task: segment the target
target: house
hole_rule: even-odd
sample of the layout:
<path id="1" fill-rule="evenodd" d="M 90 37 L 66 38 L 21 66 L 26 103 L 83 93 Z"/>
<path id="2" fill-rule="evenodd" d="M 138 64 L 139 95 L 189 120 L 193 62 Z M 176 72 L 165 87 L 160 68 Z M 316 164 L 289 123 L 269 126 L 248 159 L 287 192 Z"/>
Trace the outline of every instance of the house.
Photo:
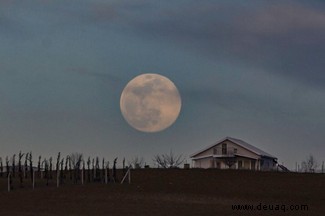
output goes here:
<path id="1" fill-rule="evenodd" d="M 231 169 L 237 169 L 260 170 L 275 170 L 277 166 L 277 158 L 274 156 L 261 150 L 258 148 L 239 139 L 234 138 L 230 137 L 227 137 L 214 144 L 205 148 L 200 151 L 195 153 L 190 156 L 192 159 L 194 164 L 193 165 L 194 168 L 208 168 Z"/>

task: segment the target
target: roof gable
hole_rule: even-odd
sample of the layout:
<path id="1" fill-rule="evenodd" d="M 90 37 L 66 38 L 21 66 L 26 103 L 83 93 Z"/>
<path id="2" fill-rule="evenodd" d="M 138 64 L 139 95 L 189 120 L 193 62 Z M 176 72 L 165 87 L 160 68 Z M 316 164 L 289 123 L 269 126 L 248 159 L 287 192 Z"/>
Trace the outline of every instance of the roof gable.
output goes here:
<path id="1" fill-rule="evenodd" d="M 239 139 L 231 138 L 232 137 L 227 137 L 227 139 L 247 149 L 255 153 L 260 156 L 265 156 L 267 157 L 276 158 L 276 157 L 268 153 L 267 153 L 264 151 L 248 143 Z"/>
<path id="2" fill-rule="evenodd" d="M 194 157 L 199 154 L 216 146 L 227 140 L 228 140 L 250 151 L 260 156 L 270 157 L 271 158 L 276 158 L 276 157 L 263 151 L 260 149 L 242 140 L 230 137 L 227 137 L 210 146 L 202 150 L 191 155 L 190 157 Z"/>

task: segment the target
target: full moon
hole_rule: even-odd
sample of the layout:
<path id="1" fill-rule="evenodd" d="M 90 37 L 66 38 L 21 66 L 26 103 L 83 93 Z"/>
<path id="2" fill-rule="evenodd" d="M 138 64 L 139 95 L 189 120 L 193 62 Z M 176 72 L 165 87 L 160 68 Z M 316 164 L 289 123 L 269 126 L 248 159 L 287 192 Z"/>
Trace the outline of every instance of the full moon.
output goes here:
<path id="1" fill-rule="evenodd" d="M 146 74 L 142 74 L 136 77 L 129 82 L 124 89 L 121 95 L 120 102 L 120 107 L 122 115 L 129 125 L 138 130 L 144 132 L 157 132 L 166 129 L 174 123 L 179 115 L 181 108 L 181 98 L 177 88 L 171 80 L 159 74 L 148 73 Z"/>

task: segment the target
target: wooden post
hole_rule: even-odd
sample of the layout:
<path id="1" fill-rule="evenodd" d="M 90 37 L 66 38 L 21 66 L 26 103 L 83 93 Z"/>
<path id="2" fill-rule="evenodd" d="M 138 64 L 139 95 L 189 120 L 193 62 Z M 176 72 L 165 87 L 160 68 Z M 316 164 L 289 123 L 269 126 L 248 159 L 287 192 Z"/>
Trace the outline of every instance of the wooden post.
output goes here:
<path id="1" fill-rule="evenodd" d="M 121 182 L 122 185 L 123 183 L 127 176 L 128 176 L 129 185 L 131 182 L 131 168 L 129 168 L 123 178 Z"/>
<path id="2" fill-rule="evenodd" d="M 11 188 L 11 172 L 9 172 L 8 177 L 8 192 L 10 192 Z"/>
<path id="3" fill-rule="evenodd" d="M 33 170 L 33 190 L 35 187 L 35 170 Z"/>
<path id="4" fill-rule="evenodd" d="M 81 169 L 81 183 L 83 186 L 84 182 L 84 176 L 83 169 Z"/>
<path id="5" fill-rule="evenodd" d="M 57 170 L 57 189 L 59 187 L 59 183 L 60 173 L 58 169 Z"/>
<path id="6" fill-rule="evenodd" d="M 105 184 L 109 183 L 108 182 L 107 173 L 107 168 L 105 168 Z"/>

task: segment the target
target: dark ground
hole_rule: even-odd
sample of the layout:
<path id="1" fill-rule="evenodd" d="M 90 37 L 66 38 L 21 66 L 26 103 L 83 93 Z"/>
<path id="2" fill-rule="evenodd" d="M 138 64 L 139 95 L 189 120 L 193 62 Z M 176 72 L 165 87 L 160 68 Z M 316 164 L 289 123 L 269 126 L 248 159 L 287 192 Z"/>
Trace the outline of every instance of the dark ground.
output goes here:
<path id="1" fill-rule="evenodd" d="M 39 182 L 33 191 L 30 187 L 30 181 L 25 181 L 25 188 L 19 188 L 15 179 L 14 190 L 8 193 L 6 179 L 0 178 L 0 215 L 26 216 L 41 215 L 114 215 L 153 216 L 194 215 L 219 215 L 223 216 L 232 215 L 292 215 L 325 216 L 325 174 L 305 174 L 289 173 L 242 171 L 228 170 L 203 170 L 195 169 L 187 170 L 177 169 L 173 170 L 151 169 L 143 170 L 131 170 L 132 181 L 131 185 L 112 183 L 107 185 L 99 183 L 86 183 L 82 185 L 74 185 L 68 182 L 60 188 L 55 188 L 55 181 L 50 182 L 50 186 L 46 187 L 44 182 Z M 240 211 L 232 210 L 232 205 L 239 205 L 251 204 L 257 207 L 260 205 L 281 205 L 280 208 L 290 208 L 290 205 L 308 205 L 308 210 L 280 210 L 266 211 L 262 210 L 248 211 Z"/>

